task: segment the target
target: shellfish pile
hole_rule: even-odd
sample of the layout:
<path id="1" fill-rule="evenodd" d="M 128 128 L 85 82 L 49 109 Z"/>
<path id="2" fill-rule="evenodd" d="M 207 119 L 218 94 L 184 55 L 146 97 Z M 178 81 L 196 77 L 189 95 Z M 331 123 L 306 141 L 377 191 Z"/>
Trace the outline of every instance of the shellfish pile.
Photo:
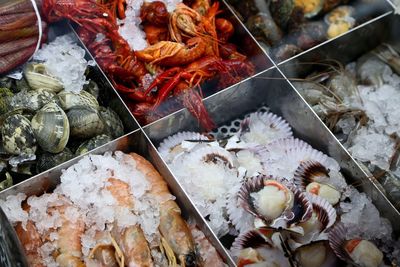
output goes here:
<path id="1" fill-rule="evenodd" d="M 384 266 L 400 259 L 398 243 L 392 239 L 392 229 L 389 222 L 380 216 L 376 208 L 366 196 L 347 183 L 340 171 L 339 164 L 332 158 L 313 148 L 305 142 L 293 137 L 292 129 L 283 118 L 264 110 L 249 114 L 243 119 L 234 121 L 229 125 L 221 127 L 210 135 L 191 132 L 181 132 L 167 138 L 160 144 L 158 150 L 176 177 L 219 237 L 233 234 L 236 238 L 231 247 L 231 253 L 236 259 L 239 267 L 258 263 L 264 266 L 339 266 L 343 261 L 358 266 Z"/>
<path id="2" fill-rule="evenodd" d="M 85 74 L 88 64 L 84 59 L 84 50 L 75 44 L 68 43 L 70 39 L 62 37 L 47 45 L 51 48 L 50 54 L 53 59 L 70 56 L 70 60 L 63 62 L 61 66 L 68 64 L 81 69 L 71 73 L 68 68 L 64 68 L 64 77 L 54 76 L 51 68 L 56 62 L 31 61 L 23 67 L 23 77 L 19 80 L 7 77 L 0 78 L 0 121 L 1 143 L 1 173 L 7 177 L 0 185 L 0 191 L 11 185 L 10 175 L 17 179 L 21 179 L 44 171 L 106 143 L 124 134 L 124 126 L 117 113 L 107 107 L 100 105 L 99 94 L 101 90 L 95 82 L 87 79 Z M 67 45 L 68 51 L 62 56 L 55 53 L 54 46 Z M 44 59 L 44 48 L 34 57 Z M 72 85 L 76 86 L 75 90 L 68 90 Z M 74 65 L 74 61 L 84 61 Z"/>
<path id="3" fill-rule="evenodd" d="M 381 44 L 376 48 L 344 67 L 331 66 L 327 69 L 320 70 L 305 77 L 305 81 L 293 83 L 302 95 L 310 104 L 314 110 L 355 158 L 382 184 L 383 188 L 396 207 L 400 207 L 400 164 L 399 160 L 400 144 L 399 134 L 400 128 L 398 106 L 400 99 L 400 92 L 398 86 L 400 82 L 400 56 L 395 47 L 388 44 Z M 311 78 L 321 74 L 327 77 L 317 82 Z M 333 70 L 330 74 L 325 74 Z"/>
<path id="4" fill-rule="evenodd" d="M 305 1 L 297 0 L 261 1 L 253 0 L 249 1 L 229 0 L 250 31 L 260 43 L 263 47 L 275 60 L 279 62 L 287 59 L 318 44 L 335 37 L 341 35 L 375 15 L 379 13 L 385 3 L 375 0 L 371 1 L 361 0 L 357 1 L 341 0 L 335 0 L 331 1 L 325 0 Z"/>

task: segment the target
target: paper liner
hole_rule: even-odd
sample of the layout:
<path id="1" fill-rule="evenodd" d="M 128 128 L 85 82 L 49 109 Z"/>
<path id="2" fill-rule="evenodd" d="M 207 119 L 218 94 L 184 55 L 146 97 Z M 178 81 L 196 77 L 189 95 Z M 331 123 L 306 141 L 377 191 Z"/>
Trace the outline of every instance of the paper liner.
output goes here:
<path id="1" fill-rule="evenodd" d="M 158 148 L 158 150 L 163 159 L 167 161 L 172 161 L 173 159 L 178 153 L 172 153 L 172 149 L 186 140 L 193 140 L 194 142 L 203 140 L 206 141 L 210 139 L 206 136 L 199 133 L 194 132 L 190 132 L 184 131 L 186 132 L 180 132 L 171 136 L 168 137 L 161 142 Z"/>
<path id="2" fill-rule="evenodd" d="M 252 113 L 242 121 L 238 135 L 240 139 L 248 143 L 256 143 L 261 145 L 265 145 L 270 143 L 276 140 L 292 137 L 293 133 L 291 128 L 287 122 L 282 118 L 272 113 L 264 112 L 256 112 Z M 270 132 L 266 133 L 264 128 L 259 128 L 259 122 L 270 130 Z M 257 138 L 254 134 L 258 134 Z M 257 139 L 261 137 L 262 135 L 261 139 Z"/>

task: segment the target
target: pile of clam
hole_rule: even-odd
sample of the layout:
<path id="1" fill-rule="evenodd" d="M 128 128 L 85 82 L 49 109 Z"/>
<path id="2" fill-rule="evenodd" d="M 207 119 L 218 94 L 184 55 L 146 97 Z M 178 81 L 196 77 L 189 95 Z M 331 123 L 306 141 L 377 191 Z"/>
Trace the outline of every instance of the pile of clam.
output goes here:
<path id="1" fill-rule="evenodd" d="M 369 199 L 364 204 L 356 201 L 353 195 L 362 195 L 352 186 L 347 184 L 340 170 L 339 164 L 332 158 L 313 148 L 307 143 L 293 137 L 292 130 L 286 121 L 272 113 L 264 112 L 256 112 L 247 116 L 242 120 L 236 120 L 208 135 L 190 132 L 181 132 L 167 138 L 161 143 L 158 149 L 174 174 L 219 238 L 230 234 L 236 237 L 231 247 L 231 254 L 236 259 L 238 266 L 301 266 L 339 266 L 345 262 L 358 266 L 383 266 L 393 260 L 394 256 L 382 247 L 382 240 L 391 240 L 391 232 L 382 237 L 371 234 L 370 240 L 361 235 L 348 224 L 348 210 L 361 208 L 373 206 Z M 380 227 L 382 221 L 377 212 L 377 218 L 371 217 L 376 227 Z M 363 223 L 359 216 L 354 216 L 354 224 Z"/>
<path id="2" fill-rule="evenodd" d="M 118 115 L 111 108 L 100 106 L 98 100 L 99 88 L 95 82 L 91 81 L 77 94 L 65 91 L 62 84 L 55 78 L 49 75 L 44 64 L 32 62 L 26 65 L 24 71 L 24 78 L 17 80 L 6 78 L 0 79 L 0 113 L 1 145 L 1 164 L 4 170 L 10 169 L 14 173 L 31 175 L 42 172 L 74 157 L 83 154 L 124 134 L 123 125 Z M 0 185 L 0 191 L 9 185 L 9 179 L 6 184 Z"/>

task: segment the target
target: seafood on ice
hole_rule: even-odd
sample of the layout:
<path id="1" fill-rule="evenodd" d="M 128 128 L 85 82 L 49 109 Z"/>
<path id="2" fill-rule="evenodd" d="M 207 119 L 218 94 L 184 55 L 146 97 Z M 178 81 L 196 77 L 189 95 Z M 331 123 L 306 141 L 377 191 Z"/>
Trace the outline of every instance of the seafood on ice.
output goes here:
<path id="1" fill-rule="evenodd" d="M 221 238 L 227 236 L 237 237 L 230 248 L 232 256 L 236 259 L 238 266 L 327 266 L 338 266 L 344 261 L 361 266 L 387 266 L 399 260 L 399 243 L 392 239 L 392 228 L 387 219 L 380 217 L 376 208 L 364 193 L 358 192 L 352 185 L 347 183 L 340 171 L 340 166 L 334 159 L 313 148 L 305 142 L 294 137 L 290 126 L 284 119 L 267 111 L 257 111 L 207 134 L 191 132 L 180 132 L 165 139 L 160 143 L 158 150 L 174 174 L 216 234 Z M 371 248 L 371 256 L 365 252 Z M 345 250 L 352 246 L 351 251 Z"/>
<path id="2" fill-rule="evenodd" d="M 400 130 L 398 106 L 400 99 L 400 92 L 399 88 L 400 80 L 400 55 L 391 44 L 382 44 L 371 51 L 345 66 L 330 63 L 328 69 L 324 68 L 320 71 L 307 76 L 303 82 L 293 82 L 295 86 L 325 123 L 333 132 L 353 156 L 357 160 L 381 183 L 382 187 L 395 206 L 400 207 L 400 172 L 399 155 L 400 141 L 399 136 Z M 313 77 L 324 77 L 317 82 Z"/>
<path id="3" fill-rule="evenodd" d="M 52 193 L 45 193 L 39 196 L 27 196 L 21 193 L 9 196 L 0 203 L 8 218 L 14 226 L 25 251 L 29 264 L 33 266 L 196 266 L 202 266 L 212 258 L 214 266 L 225 266 L 219 255 L 202 233 L 194 226 L 189 226 L 183 218 L 174 197 L 169 191 L 167 184 L 158 172 L 147 160 L 135 153 L 127 154 L 118 152 L 87 156 L 64 171 L 60 178 L 61 182 Z"/>
<path id="4" fill-rule="evenodd" d="M 121 94 L 134 115 L 142 123 L 149 123 L 185 106 L 196 117 L 205 129 L 210 130 L 214 125 L 202 101 L 203 95 L 208 94 L 202 88 L 207 80 L 219 85 L 214 90 L 220 90 L 254 74 L 255 68 L 246 55 L 242 54 L 232 42 L 235 28 L 232 22 L 225 18 L 219 1 L 189 1 L 167 0 L 163 1 L 105 0 L 98 1 L 92 0 L 86 1 L 72 0 L 68 3 L 51 0 L 43 0 L 43 16 L 51 23 L 62 19 L 69 19 L 78 25 L 78 35 L 91 52 L 97 62 L 107 75 L 117 91 Z"/>

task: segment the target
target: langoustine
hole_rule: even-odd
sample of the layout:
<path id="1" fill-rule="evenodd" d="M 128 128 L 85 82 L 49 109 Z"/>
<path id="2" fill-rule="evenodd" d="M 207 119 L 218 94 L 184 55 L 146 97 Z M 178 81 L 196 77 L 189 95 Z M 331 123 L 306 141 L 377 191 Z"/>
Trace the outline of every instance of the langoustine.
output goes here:
<path id="1" fill-rule="evenodd" d="M 85 266 L 92 264 L 106 266 L 178 266 L 201 266 L 203 261 L 195 248 L 193 238 L 188 226 L 181 216 L 180 210 L 169 191 L 166 183 L 151 164 L 137 154 L 127 155 L 118 152 L 114 158 L 110 155 L 85 157 L 83 161 L 65 171 L 61 178 L 62 182 L 52 193 L 37 197 L 33 196 L 26 199 L 30 207 L 24 211 L 21 207 L 21 201 L 27 197 L 17 198 L 12 197 L 1 203 L 16 227 L 29 259 L 34 266 Z M 11 210 L 6 208 L 8 204 L 15 204 L 19 203 L 18 213 L 10 214 Z M 87 180 L 77 185 L 74 181 L 76 174 Z M 86 199 L 80 198 L 82 192 L 86 192 Z M 136 185 L 131 175 L 135 175 Z M 214 251 L 216 258 L 219 255 Z M 92 188 L 91 192 L 85 190 Z M 74 185 L 71 189 L 71 181 Z"/>

